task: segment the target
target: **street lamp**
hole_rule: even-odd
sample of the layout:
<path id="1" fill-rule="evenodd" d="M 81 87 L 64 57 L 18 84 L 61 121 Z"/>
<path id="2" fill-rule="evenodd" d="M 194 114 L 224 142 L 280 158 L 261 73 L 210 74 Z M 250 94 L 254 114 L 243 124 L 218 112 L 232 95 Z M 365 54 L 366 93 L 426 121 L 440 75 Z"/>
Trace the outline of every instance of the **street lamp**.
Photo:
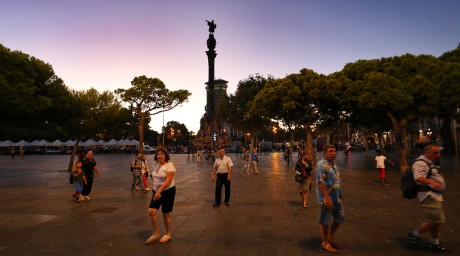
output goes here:
<path id="1" fill-rule="evenodd" d="M 272 129 L 274 134 L 273 143 L 275 142 L 276 133 L 278 128 L 274 126 L 273 125 L 273 129 Z"/>

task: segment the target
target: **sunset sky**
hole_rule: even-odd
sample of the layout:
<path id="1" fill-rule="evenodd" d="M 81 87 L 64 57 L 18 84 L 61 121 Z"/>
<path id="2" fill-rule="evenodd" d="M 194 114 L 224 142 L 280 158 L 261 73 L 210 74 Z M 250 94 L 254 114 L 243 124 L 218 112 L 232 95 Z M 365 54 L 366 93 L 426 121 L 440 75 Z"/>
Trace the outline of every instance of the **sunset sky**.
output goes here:
<path id="1" fill-rule="evenodd" d="M 99 91 L 129 88 L 134 77 L 144 75 L 162 80 L 169 90 L 186 89 L 193 93 L 188 102 L 164 115 L 165 123 L 172 120 L 185 124 L 189 130 L 197 132 L 206 102 L 205 83 L 208 77 L 207 51 L 206 42 L 209 33 L 206 20 L 214 20 L 217 25 L 215 36 L 217 42 L 215 68 L 215 77 L 229 81 L 228 93 L 234 93 L 240 80 L 246 79 L 251 74 L 271 75 L 280 78 L 304 68 L 309 68 L 319 73 L 328 74 L 341 70 L 345 64 L 362 59 L 371 59 L 401 55 L 406 53 L 438 55 L 456 48 L 460 42 L 460 0 L 399 0 L 395 1 L 359 0 L 320 0 L 316 1 L 300 0 L 151 0 L 0 0 L 0 43 L 9 49 L 21 51 L 51 64 L 56 73 L 69 88 L 79 90 L 95 88 Z M 164 120 L 161 114 L 152 117 L 151 128 L 160 132 Z"/>

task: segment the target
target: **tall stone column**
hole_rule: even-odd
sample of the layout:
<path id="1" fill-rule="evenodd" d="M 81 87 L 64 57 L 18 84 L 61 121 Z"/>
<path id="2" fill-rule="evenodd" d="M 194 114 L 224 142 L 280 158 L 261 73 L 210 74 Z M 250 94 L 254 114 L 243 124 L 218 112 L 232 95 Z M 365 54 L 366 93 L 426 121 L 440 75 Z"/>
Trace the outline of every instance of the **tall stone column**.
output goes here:
<path id="1" fill-rule="evenodd" d="M 209 147 L 227 146 L 229 139 L 218 119 L 216 111 L 216 107 L 223 94 L 226 94 L 226 85 L 227 81 L 220 79 L 215 81 L 215 59 L 217 55 L 215 50 L 216 46 L 216 40 L 214 36 L 214 32 L 216 28 L 216 24 L 212 21 L 207 21 L 209 28 L 209 36 L 207 40 L 207 49 L 206 54 L 208 58 L 208 80 L 205 84 L 208 86 L 206 87 L 207 93 L 207 100 L 204 114 L 200 121 L 200 129 L 197 134 L 197 138 L 193 140 L 193 143 L 198 146 Z M 218 137 L 217 139 L 212 135 L 214 134 Z"/>
<path id="2" fill-rule="evenodd" d="M 208 73 L 207 92 L 206 118 L 208 122 L 209 122 L 215 118 L 215 112 L 214 91 L 214 84 L 215 74 L 214 69 L 215 59 L 217 55 L 215 50 L 216 44 L 216 40 L 213 33 L 216 27 L 214 21 L 210 22 L 208 20 L 209 32 L 209 37 L 207 40 L 207 44 L 208 50 L 206 52 L 208 59 Z"/>

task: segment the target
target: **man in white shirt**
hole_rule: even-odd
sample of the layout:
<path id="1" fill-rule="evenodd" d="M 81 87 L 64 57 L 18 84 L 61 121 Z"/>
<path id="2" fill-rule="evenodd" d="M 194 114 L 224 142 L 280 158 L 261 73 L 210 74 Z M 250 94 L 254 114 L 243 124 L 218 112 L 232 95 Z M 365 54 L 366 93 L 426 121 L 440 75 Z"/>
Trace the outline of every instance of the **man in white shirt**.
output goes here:
<path id="1" fill-rule="evenodd" d="M 432 145 L 426 146 L 422 155 L 413 163 L 412 168 L 415 180 L 419 185 L 423 185 L 428 189 L 420 189 L 417 195 L 418 200 L 423 206 L 426 219 L 415 229 L 409 234 L 409 236 L 413 244 L 418 244 L 421 234 L 430 231 L 431 239 L 429 246 L 433 251 L 448 251 L 448 249 L 441 245 L 439 241 L 440 227 L 446 221 L 443 209 L 443 198 L 442 194 L 445 189 L 445 183 L 444 179 L 435 163 L 441 155 L 439 147 Z"/>
<path id="2" fill-rule="evenodd" d="M 230 185 L 232 169 L 233 165 L 232 161 L 229 157 L 225 156 L 225 150 L 221 148 L 218 152 L 218 157 L 214 163 L 212 175 L 212 181 L 216 181 L 215 194 L 215 203 L 212 207 L 219 207 L 221 202 L 222 190 L 222 186 L 225 186 L 225 197 L 224 202 L 226 206 L 229 206 L 230 194 Z"/>

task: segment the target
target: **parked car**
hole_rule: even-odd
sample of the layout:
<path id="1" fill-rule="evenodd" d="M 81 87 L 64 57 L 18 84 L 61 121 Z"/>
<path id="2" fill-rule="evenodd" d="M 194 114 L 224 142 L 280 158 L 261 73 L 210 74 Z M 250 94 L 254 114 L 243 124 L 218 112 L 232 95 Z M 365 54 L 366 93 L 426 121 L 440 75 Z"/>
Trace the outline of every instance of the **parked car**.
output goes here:
<path id="1" fill-rule="evenodd" d="M 146 154 L 155 154 L 156 150 L 157 149 L 150 147 L 152 146 L 146 145 L 144 145 L 143 149 L 143 153 Z"/>
<path id="2" fill-rule="evenodd" d="M 365 149 L 364 145 L 360 143 L 351 143 L 350 146 L 349 145 L 351 151 L 364 151 Z"/>

